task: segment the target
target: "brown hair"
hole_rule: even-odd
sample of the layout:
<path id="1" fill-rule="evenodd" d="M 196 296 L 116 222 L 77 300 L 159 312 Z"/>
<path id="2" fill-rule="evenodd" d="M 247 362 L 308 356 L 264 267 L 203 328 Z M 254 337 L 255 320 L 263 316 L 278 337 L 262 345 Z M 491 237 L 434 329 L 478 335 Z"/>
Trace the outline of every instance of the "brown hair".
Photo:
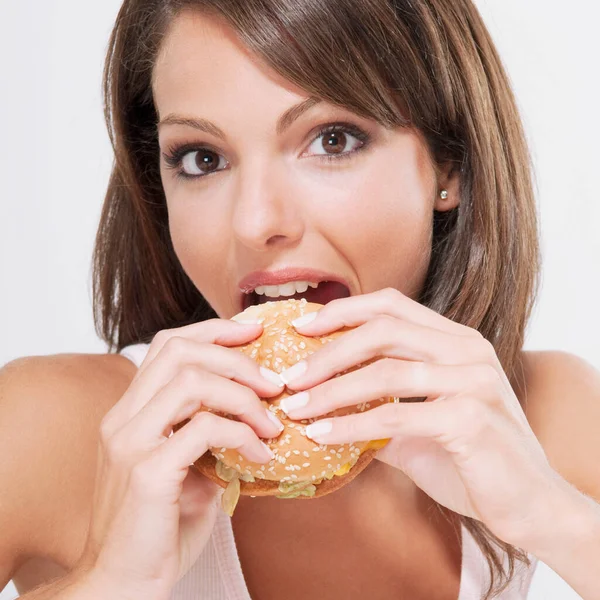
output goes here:
<path id="1" fill-rule="evenodd" d="M 486 27 L 471 0 L 290 0 L 124 0 L 109 41 L 104 74 L 105 115 L 115 159 L 98 230 L 93 259 L 93 292 L 96 329 L 113 351 L 138 342 L 149 342 L 158 331 L 218 317 L 184 272 L 176 256 L 169 235 L 166 204 L 160 177 L 157 117 L 152 94 L 153 65 L 169 26 L 182 10 L 199 10 L 222 18 L 236 31 L 243 43 L 277 72 L 309 93 L 390 127 L 413 127 L 422 132 L 436 167 L 450 163 L 460 178 L 460 205 L 451 211 L 434 214 L 432 255 L 427 278 L 419 301 L 448 318 L 476 329 L 492 343 L 509 378 L 515 381 L 526 326 L 537 290 L 539 269 L 538 231 L 529 153 L 509 81 Z M 526 553 L 498 539 L 480 521 L 452 513 L 470 530 L 488 560 L 491 580 L 485 599 L 503 591 L 515 573 L 516 560 L 530 564 Z M 508 557 L 507 571 L 494 547 L 499 547 Z"/>

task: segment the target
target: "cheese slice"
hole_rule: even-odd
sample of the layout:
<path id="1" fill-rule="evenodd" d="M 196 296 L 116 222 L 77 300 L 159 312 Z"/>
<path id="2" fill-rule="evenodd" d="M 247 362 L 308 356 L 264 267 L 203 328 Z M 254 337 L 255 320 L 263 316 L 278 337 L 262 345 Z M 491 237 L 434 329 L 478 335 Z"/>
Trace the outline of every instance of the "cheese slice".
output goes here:
<path id="1" fill-rule="evenodd" d="M 390 441 L 390 437 L 386 439 L 373 440 L 368 442 L 363 450 L 363 452 L 371 449 L 378 450 L 382 448 Z M 337 476 L 341 476 L 347 474 L 354 463 L 346 463 L 339 469 L 332 474 Z"/>

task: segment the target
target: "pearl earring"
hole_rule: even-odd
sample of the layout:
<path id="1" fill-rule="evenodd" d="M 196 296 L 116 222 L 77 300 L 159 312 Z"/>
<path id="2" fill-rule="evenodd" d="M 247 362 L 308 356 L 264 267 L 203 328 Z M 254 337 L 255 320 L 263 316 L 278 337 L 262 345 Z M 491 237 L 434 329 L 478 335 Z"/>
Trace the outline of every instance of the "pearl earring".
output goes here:
<path id="1" fill-rule="evenodd" d="M 442 190 L 440 193 L 440 197 L 442 200 L 446 200 L 448 198 L 448 194 L 447 190 Z"/>

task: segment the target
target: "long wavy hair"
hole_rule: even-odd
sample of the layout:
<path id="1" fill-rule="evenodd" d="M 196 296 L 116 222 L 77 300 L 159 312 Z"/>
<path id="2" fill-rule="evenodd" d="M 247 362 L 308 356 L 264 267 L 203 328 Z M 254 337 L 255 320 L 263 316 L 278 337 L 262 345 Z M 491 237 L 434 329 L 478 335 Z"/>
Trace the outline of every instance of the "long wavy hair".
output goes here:
<path id="1" fill-rule="evenodd" d="M 306 92 L 389 127 L 413 127 L 423 133 L 435 168 L 450 164 L 460 177 L 460 206 L 448 212 L 434 212 L 432 252 L 427 278 L 418 301 L 448 318 L 478 330 L 493 346 L 511 382 L 517 379 L 525 330 L 536 295 L 539 277 L 539 236 L 530 157 L 511 84 L 487 30 L 472 0 L 172 0 L 124 0 L 109 39 L 103 78 L 105 118 L 114 153 L 114 163 L 104 202 L 93 254 L 93 292 L 95 328 L 112 353 L 132 343 L 149 342 L 158 331 L 218 317 L 185 273 L 176 256 L 169 234 L 166 201 L 160 177 L 157 117 L 152 91 L 153 65 L 169 27 L 184 9 L 220 17 L 235 30 L 244 44 L 270 67 Z M 491 581 L 484 600 L 502 592 L 515 574 L 518 561 L 530 565 L 527 553 L 498 539 L 484 524 L 436 505 L 455 526 L 458 518 L 474 537 L 488 561 Z M 497 550 L 509 558 L 506 566 Z"/>

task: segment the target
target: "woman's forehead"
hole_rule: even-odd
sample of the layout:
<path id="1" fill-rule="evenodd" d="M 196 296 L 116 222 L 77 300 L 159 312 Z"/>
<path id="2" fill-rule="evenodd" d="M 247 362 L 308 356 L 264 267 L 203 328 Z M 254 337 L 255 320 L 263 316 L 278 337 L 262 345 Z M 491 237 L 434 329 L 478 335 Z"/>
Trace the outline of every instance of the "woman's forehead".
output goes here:
<path id="1" fill-rule="evenodd" d="M 156 103 L 162 114 L 186 111 L 186 104 L 196 107 L 200 104 L 204 106 L 219 105 L 228 100 L 238 104 L 250 99 L 270 107 L 283 109 L 309 96 L 306 92 L 281 76 L 248 50 L 239 39 L 233 29 L 214 17 L 188 11 L 176 18 L 167 33 L 157 57 L 153 71 L 153 91 Z M 174 102 L 178 106 L 170 106 Z"/>

